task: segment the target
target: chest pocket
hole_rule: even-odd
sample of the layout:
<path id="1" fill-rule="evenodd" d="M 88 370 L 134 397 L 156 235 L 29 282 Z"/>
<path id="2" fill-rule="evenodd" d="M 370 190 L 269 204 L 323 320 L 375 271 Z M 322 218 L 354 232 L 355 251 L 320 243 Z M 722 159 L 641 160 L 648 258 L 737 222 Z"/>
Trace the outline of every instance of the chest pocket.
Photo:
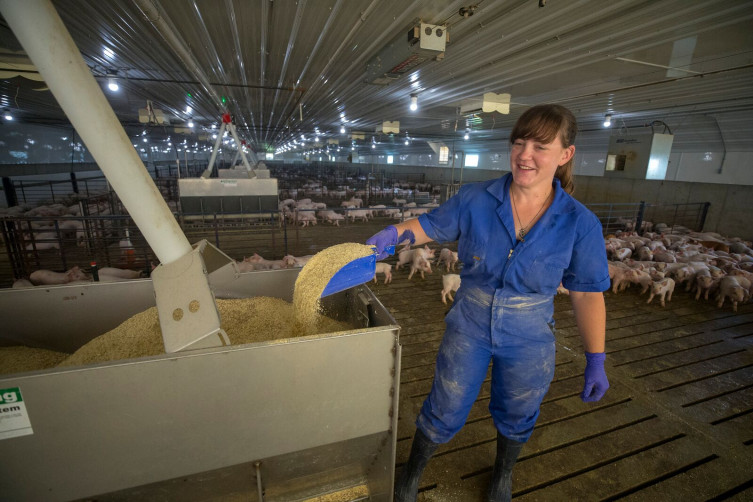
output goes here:
<path id="1" fill-rule="evenodd" d="M 554 293 L 559 285 L 562 279 L 564 271 L 567 266 L 559 257 L 549 256 L 541 256 L 529 263 L 518 263 L 518 274 L 523 285 L 532 293 Z"/>
<path id="2" fill-rule="evenodd" d="M 460 241 L 458 247 L 458 258 L 463 264 L 463 270 L 467 272 L 474 269 L 484 267 L 487 256 L 487 246 L 479 244 L 467 238 L 466 240 Z"/>

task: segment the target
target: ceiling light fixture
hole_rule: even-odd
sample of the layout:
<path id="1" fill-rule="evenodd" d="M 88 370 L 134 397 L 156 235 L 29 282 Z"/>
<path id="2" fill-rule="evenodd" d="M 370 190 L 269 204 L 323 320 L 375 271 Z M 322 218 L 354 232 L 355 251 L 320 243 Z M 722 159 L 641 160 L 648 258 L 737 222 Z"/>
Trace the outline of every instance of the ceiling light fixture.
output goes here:
<path id="1" fill-rule="evenodd" d="M 464 136 L 464 140 L 468 140 L 470 136 L 470 129 L 466 129 Z"/>
<path id="2" fill-rule="evenodd" d="M 4 113 L 4 119 L 7 121 L 12 121 L 13 119 L 13 117 L 10 111 L 11 110 L 5 110 Z"/>
<path id="3" fill-rule="evenodd" d="M 410 110 L 415 111 L 416 111 L 418 106 L 417 103 L 417 94 L 411 94 L 410 99 Z"/>
<path id="4" fill-rule="evenodd" d="M 604 128 L 612 126 L 611 125 L 611 121 L 612 115 L 610 114 L 606 114 L 605 117 L 603 124 Z"/>
<path id="5" fill-rule="evenodd" d="M 189 120 L 188 122 L 188 126 L 189 128 L 193 128 L 194 126 L 194 124 L 192 120 Z"/>
<path id="6" fill-rule="evenodd" d="M 341 134 L 345 134 L 345 127 L 343 126 L 341 126 L 340 131 Z"/>

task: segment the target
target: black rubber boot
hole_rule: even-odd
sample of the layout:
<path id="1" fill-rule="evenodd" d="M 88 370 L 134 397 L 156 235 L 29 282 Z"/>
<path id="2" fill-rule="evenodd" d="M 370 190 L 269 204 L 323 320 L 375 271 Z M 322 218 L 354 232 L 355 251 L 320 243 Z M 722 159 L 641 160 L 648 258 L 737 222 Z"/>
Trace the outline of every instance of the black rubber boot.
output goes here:
<path id="1" fill-rule="evenodd" d="M 408 461 L 402 468 L 399 478 L 395 484 L 394 497 L 394 502 L 415 502 L 417 495 L 419 482 L 421 475 L 429 460 L 439 446 L 439 443 L 435 443 L 425 436 L 420 429 L 417 428 L 413 441 Z"/>
<path id="2" fill-rule="evenodd" d="M 511 502 L 512 471 L 521 450 L 525 443 L 516 441 L 508 438 L 498 432 L 497 437 L 497 451 L 496 458 L 488 493 L 488 498 L 489 502 Z"/>

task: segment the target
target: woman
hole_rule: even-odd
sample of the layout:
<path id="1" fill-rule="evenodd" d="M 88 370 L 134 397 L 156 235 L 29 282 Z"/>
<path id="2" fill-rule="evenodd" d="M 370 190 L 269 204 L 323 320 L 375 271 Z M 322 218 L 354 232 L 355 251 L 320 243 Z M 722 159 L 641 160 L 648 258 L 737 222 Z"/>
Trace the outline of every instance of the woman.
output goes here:
<path id="1" fill-rule="evenodd" d="M 421 473 L 439 444 L 449 441 L 464 424 L 492 362 L 492 384 L 489 408 L 497 431 L 497 455 L 488 494 L 489 500 L 511 500 L 511 470 L 523 445 L 531 436 L 541 403 L 554 374 L 555 344 L 552 300 L 560 283 L 568 290 L 586 354 L 585 386 L 581 397 L 583 401 L 599 401 L 609 386 L 604 369 L 605 331 L 605 306 L 602 293 L 610 284 L 601 224 L 595 215 L 570 196 L 573 190 L 572 169 L 577 122 L 569 110 L 559 105 L 537 105 L 525 111 L 517 121 L 511 135 L 510 173 L 501 178 L 463 186 L 458 193 L 432 212 L 382 230 L 366 242 L 377 247 L 380 260 L 387 256 L 383 248 L 413 237 L 417 245 L 433 240 L 440 242 L 458 241 L 458 256 L 462 262 L 461 285 L 446 319 L 446 330 L 439 349 L 433 387 L 420 412 L 410 456 L 395 487 L 395 501 L 415 500 Z"/>

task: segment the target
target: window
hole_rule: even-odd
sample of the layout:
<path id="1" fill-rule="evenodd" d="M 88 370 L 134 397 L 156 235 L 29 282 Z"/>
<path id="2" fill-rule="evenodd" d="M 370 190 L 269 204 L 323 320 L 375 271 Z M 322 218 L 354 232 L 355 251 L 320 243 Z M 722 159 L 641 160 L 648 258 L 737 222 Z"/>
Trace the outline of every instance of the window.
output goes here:
<path id="1" fill-rule="evenodd" d="M 274 160 L 274 153 L 266 153 L 266 160 Z"/>
<path id="2" fill-rule="evenodd" d="M 439 162 L 442 163 L 448 163 L 449 159 L 449 148 L 446 146 L 442 146 L 440 147 L 439 158 Z"/>
<path id="3" fill-rule="evenodd" d="M 476 154 L 470 154 L 465 156 L 465 167 L 476 167 L 478 166 L 479 156 Z"/>
<path id="4" fill-rule="evenodd" d="M 387 158 L 387 163 L 389 164 L 393 164 L 393 155 L 388 155 Z"/>

